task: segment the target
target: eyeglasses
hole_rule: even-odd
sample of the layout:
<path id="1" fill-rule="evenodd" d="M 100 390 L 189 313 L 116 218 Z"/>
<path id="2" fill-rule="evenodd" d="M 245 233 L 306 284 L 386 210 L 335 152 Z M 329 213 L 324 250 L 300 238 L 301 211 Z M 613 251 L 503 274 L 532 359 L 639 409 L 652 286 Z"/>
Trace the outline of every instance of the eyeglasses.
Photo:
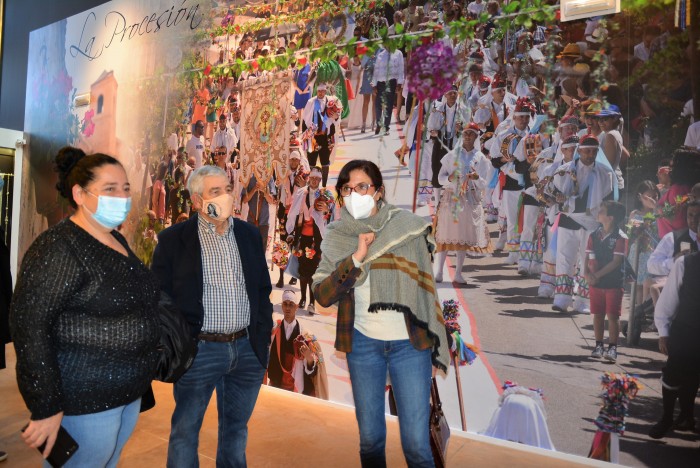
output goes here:
<path id="1" fill-rule="evenodd" d="M 342 196 L 348 196 L 354 191 L 361 195 L 365 195 L 370 188 L 375 186 L 371 184 L 361 183 L 354 186 L 356 187 L 351 187 L 347 185 L 341 187 L 340 192 Z"/>
<path id="2" fill-rule="evenodd" d="M 226 152 L 224 151 L 218 151 L 220 152 L 216 152 L 213 154 L 218 155 L 226 155 Z"/>

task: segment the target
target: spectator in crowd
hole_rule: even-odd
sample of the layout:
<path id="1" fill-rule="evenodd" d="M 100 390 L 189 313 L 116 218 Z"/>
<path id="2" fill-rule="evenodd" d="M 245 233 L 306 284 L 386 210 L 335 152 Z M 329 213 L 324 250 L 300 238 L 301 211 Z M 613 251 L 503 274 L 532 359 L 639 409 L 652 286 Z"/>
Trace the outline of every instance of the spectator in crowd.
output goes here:
<path id="1" fill-rule="evenodd" d="M 583 264 L 584 275 L 589 286 L 590 310 L 593 317 L 593 321 L 596 344 L 591 356 L 595 358 L 604 358 L 609 362 L 614 363 L 617 358 L 617 342 L 619 334 L 619 318 L 621 314 L 625 260 L 627 249 L 627 237 L 620 229 L 626 218 L 625 207 L 620 203 L 612 201 L 604 201 L 598 213 L 598 220 L 602 225 L 589 236 L 586 252 L 588 258 Z M 605 317 L 608 319 L 608 346 L 606 350 L 603 345 Z"/>
<path id="2" fill-rule="evenodd" d="M 654 318 L 659 335 L 659 351 L 668 356 L 662 378 L 662 419 L 652 427 L 649 433 L 650 437 L 657 439 L 663 438 L 673 426 L 676 430 L 695 431 L 694 406 L 700 380 L 700 341 L 697 336 L 700 331 L 700 300 L 697 279 L 700 275 L 700 254 L 696 251 L 682 256 L 675 260 L 666 284 L 655 307 Z M 676 399 L 680 403 L 680 413 L 677 419 L 673 419 Z M 700 208 L 700 203 L 694 201 L 696 208 Z M 696 233 L 700 224 L 695 224 Z"/>

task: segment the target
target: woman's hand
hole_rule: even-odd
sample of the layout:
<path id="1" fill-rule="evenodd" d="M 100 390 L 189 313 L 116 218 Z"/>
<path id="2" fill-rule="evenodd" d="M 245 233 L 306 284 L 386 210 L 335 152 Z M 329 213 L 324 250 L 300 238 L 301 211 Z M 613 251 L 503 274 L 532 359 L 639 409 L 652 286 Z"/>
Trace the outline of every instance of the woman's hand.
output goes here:
<path id="1" fill-rule="evenodd" d="M 358 262 L 362 262 L 366 256 L 368 251 L 369 246 L 372 244 L 375 238 L 375 233 L 370 232 L 368 233 L 364 233 L 359 235 L 358 240 L 358 246 L 356 252 L 352 255 Z"/>
<path id="2" fill-rule="evenodd" d="M 29 424 L 22 434 L 22 437 L 27 445 L 33 448 L 38 448 L 45 442 L 47 443 L 42 454 L 45 459 L 49 456 L 56 440 L 63 416 L 63 411 L 50 417 L 39 420 L 31 420 Z"/>
<path id="3" fill-rule="evenodd" d="M 667 355 L 668 355 L 668 337 L 659 337 L 659 349 L 662 354 Z"/>

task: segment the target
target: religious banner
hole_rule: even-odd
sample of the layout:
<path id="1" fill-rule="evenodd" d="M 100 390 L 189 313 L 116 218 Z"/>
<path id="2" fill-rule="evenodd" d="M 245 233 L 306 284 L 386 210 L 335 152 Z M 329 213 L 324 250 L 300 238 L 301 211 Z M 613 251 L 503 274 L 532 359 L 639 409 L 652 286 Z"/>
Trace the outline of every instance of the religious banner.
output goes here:
<path id="1" fill-rule="evenodd" d="M 245 187 L 252 175 L 259 181 L 267 183 L 275 172 L 283 177 L 287 172 L 291 124 L 290 115 L 292 100 L 292 74 L 289 70 L 273 74 L 269 74 L 256 79 L 250 79 L 242 82 L 241 115 L 241 180 Z"/>

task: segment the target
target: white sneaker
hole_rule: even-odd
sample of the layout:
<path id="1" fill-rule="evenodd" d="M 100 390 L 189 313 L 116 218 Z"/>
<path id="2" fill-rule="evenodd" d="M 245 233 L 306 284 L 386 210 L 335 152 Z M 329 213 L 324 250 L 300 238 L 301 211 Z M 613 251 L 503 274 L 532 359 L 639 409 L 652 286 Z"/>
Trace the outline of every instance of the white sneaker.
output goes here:
<path id="1" fill-rule="evenodd" d="M 443 281 L 443 276 L 441 271 L 434 276 L 436 284 L 437 283 L 442 283 Z"/>
<path id="2" fill-rule="evenodd" d="M 307 311 L 309 315 L 314 315 L 315 313 L 315 307 L 314 303 L 310 303 L 307 308 Z"/>
<path id="3" fill-rule="evenodd" d="M 602 357 L 606 360 L 611 363 L 615 363 L 617 358 L 617 347 L 615 346 L 609 346 L 607 350 L 602 354 Z"/>
<path id="4" fill-rule="evenodd" d="M 528 276 L 529 274 L 528 270 L 523 268 L 519 268 L 517 272 L 518 275 L 523 276 Z"/>
<path id="5" fill-rule="evenodd" d="M 605 351 L 602 343 L 598 343 L 592 352 L 591 355 L 592 358 L 602 358 L 605 353 Z"/>

